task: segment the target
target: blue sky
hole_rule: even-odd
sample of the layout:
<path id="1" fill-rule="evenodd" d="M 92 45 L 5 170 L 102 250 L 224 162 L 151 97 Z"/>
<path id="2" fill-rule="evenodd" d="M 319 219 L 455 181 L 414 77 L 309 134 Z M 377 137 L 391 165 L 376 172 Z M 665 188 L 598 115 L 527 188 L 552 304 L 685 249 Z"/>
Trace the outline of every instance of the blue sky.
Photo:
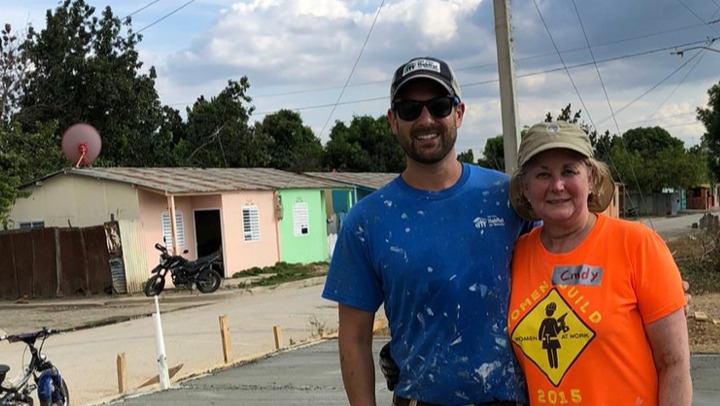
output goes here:
<path id="1" fill-rule="evenodd" d="M 354 115 L 381 115 L 387 111 L 390 77 L 396 67 L 413 56 L 433 55 L 447 60 L 455 68 L 468 109 L 458 139 L 457 152 L 472 150 L 478 158 L 488 138 L 501 133 L 500 108 L 492 4 L 492 0 L 244 0 L 195 0 L 171 15 L 167 15 L 191 0 L 85 0 L 99 10 L 109 5 L 115 14 L 122 17 L 144 8 L 133 15 L 133 27 L 145 36 L 138 49 L 146 67 L 155 66 L 158 72 L 157 89 L 163 103 L 182 111 L 201 95 L 211 98 L 224 88 L 228 80 L 248 76 L 256 121 L 281 108 L 296 109 L 324 143 L 335 120 L 349 123 Z M 519 126 L 541 121 L 549 110 L 555 114 L 568 103 L 583 110 L 583 118 L 602 132 L 620 133 L 639 126 L 662 126 L 688 146 L 698 144 L 705 128 L 695 120 L 695 107 L 707 105 L 707 90 L 720 80 L 720 52 L 689 50 L 682 57 L 670 53 L 678 47 L 704 46 L 708 38 L 720 37 L 720 20 L 720 0 L 639 0 L 635 1 L 517 0 L 511 3 Z M 41 30 L 46 10 L 56 8 L 59 0 L 25 0 L 4 4 L 1 20 L 21 29 L 28 23 Z M 720 39 L 711 47 L 720 50 Z"/>

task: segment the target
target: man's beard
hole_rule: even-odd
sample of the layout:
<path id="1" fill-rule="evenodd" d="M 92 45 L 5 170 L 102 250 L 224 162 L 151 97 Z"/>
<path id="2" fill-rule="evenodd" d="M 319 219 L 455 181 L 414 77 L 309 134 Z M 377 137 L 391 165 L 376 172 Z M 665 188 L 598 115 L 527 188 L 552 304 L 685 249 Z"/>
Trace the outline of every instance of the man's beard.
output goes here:
<path id="1" fill-rule="evenodd" d="M 406 154 L 407 158 L 419 163 L 428 165 L 435 164 L 442 161 L 453 150 L 457 137 L 457 128 L 451 128 L 446 132 L 440 133 L 439 137 L 440 149 L 435 149 L 431 152 L 425 149 L 419 148 L 415 146 L 415 140 L 413 136 L 406 142 L 401 142 L 401 146 Z"/>

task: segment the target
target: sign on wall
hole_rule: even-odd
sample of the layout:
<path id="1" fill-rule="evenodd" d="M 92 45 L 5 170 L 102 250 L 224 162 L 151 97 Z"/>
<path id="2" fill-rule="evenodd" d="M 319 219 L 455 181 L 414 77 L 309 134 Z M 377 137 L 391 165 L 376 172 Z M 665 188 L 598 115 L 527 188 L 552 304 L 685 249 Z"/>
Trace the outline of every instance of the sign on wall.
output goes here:
<path id="1" fill-rule="evenodd" d="M 296 202 L 293 206 L 293 224 L 294 236 L 303 236 L 309 234 L 309 211 L 307 203 L 301 202 Z"/>

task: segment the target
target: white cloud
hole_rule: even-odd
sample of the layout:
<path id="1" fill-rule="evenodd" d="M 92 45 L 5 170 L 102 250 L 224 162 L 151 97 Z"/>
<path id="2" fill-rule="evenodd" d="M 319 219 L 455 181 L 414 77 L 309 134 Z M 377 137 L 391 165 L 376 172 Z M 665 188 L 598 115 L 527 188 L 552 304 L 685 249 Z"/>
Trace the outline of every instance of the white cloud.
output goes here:
<path id="1" fill-rule="evenodd" d="M 145 38 L 138 48 L 146 69 L 153 64 L 158 70 L 157 87 L 163 102 L 184 111 L 184 103 L 192 103 L 199 95 L 215 96 L 229 80 L 248 76 L 257 112 L 270 112 L 285 108 L 299 108 L 304 121 L 325 139 L 335 119 L 349 123 L 353 115 L 380 115 L 385 114 L 390 77 L 395 68 L 413 56 L 432 55 L 448 60 L 456 69 L 469 112 L 459 134 L 458 151 L 472 148 L 478 157 L 486 139 L 501 132 L 492 2 L 487 0 L 386 0 L 365 48 L 361 49 L 377 14 L 378 0 L 199 0 L 143 32 Z M 643 124 L 667 126 L 670 133 L 690 144 L 699 142 L 703 129 L 690 113 L 707 102 L 706 90 L 717 82 L 718 54 L 708 52 L 700 62 L 683 65 L 694 54 L 690 51 L 682 58 L 670 54 L 669 47 L 713 37 L 720 25 L 706 26 L 676 0 L 607 1 L 578 3 L 581 22 L 568 5 L 557 0 L 545 0 L 539 3 L 549 29 L 568 66 L 584 64 L 570 70 L 578 90 L 573 88 L 532 2 L 512 1 L 513 31 L 517 74 L 522 75 L 516 82 L 519 126 L 528 125 L 543 119 L 549 110 L 555 114 L 569 102 L 575 110 L 582 108 L 580 96 L 585 103 L 583 118 L 592 117 L 601 131 L 616 132 L 605 91 L 612 105 L 621 131 Z M 2 14 L 18 27 L 31 16 L 35 24 L 43 24 L 45 9 L 57 7 L 57 0 L 29 0 L 5 5 Z M 135 28 L 146 26 L 176 8 L 160 2 L 134 16 Z M 148 1 L 106 0 L 120 16 L 146 5 Z M 718 6 L 711 2 L 687 3 L 698 15 L 718 17 Z M 605 87 L 603 91 L 581 28 L 585 29 L 597 60 L 610 60 L 598 64 Z M 362 49 L 362 56 L 350 78 L 350 74 Z M 334 102 L 341 102 L 331 115 Z"/>

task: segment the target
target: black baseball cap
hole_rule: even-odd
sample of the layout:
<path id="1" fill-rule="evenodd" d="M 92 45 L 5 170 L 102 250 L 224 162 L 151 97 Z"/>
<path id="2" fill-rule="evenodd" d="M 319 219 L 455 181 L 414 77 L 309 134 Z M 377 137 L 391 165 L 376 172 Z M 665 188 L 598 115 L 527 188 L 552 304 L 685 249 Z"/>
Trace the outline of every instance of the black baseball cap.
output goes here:
<path id="1" fill-rule="evenodd" d="M 390 91 L 391 101 L 394 101 L 401 88 L 411 80 L 419 78 L 425 78 L 433 80 L 439 83 L 448 91 L 451 96 L 461 97 L 460 90 L 456 77 L 451 67 L 445 61 L 432 57 L 416 57 L 398 67 L 394 75 Z"/>

